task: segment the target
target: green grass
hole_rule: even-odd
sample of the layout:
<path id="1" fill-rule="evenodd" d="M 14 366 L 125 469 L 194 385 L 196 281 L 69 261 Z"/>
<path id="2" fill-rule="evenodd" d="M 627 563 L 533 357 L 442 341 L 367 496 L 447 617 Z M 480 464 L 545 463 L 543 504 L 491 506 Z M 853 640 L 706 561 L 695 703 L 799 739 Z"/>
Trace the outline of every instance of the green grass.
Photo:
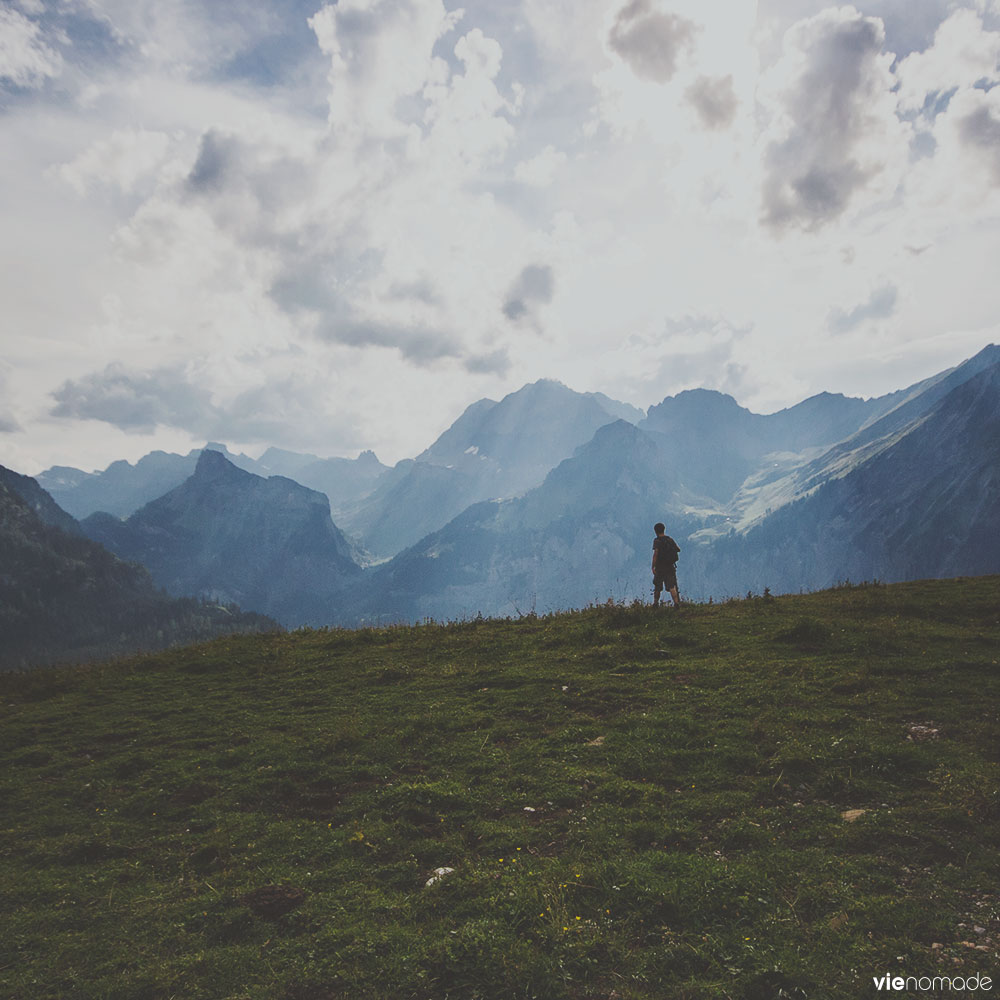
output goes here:
<path id="1" fill-rule="evenodd" d="M 366 1000 L 729 998 L 756 1000 L 877 996 L 873 975 L 1000 975 L 998 663 L 1000 656 L 1000 577 L 840 588 L 816 594 L 667 609 L 610 605 L 543 618 L 239 637 L 120 663 L 0 677 L 2 784 L 0 994 L 16 998 Z M 455 872 L 426 887 L 439 866 Z"/>

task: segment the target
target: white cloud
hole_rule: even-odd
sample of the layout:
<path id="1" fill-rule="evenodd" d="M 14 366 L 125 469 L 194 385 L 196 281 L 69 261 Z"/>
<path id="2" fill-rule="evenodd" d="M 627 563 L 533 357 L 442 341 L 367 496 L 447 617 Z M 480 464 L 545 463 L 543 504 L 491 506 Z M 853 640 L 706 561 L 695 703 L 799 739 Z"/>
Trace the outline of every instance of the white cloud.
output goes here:
<path id="1" fill-rule="evenodd" d="M 997 82 L 1000 77 L 1000 32 L 985 31 L 981 18 L 971 10 L 963 8 L 956 11 L 937 28 L 932 45 L 923 51 L 912 53 L 900 62 L 896 72 L 900 82 L 899 105 L 905 111 L 917 111 L 922 109 L 929 98 L 941 98 L 956 90 L 970 89 L 980 80 Z"/>
<path id="2" fill-rule="evenodd" d="M 553 183 L 560 168 L 567 160 L 567 155 L 563 152 L 558 150 L 552 145 L 548 145 L 539 153 L 530 159 L 519 162 L 515 167 L 514 176 L 517 181 L 535 187 L 546 187 Z"/>
<path id="3" fill-rule="evenodd" d="M 131 193 L 137 185 L 155 172 L 165 159 L 170 143 L 170 137 L 164 132 L 139 129 L 135 130 L 117 130 L 107 139 L 99 139 L 72 161 L 58 168 L 58 174 L 80 194 L 84 194 L 89 187 L 99 185 L 112 185 L 126 193 Z"/>
<path id="4" fill-rule="evenodd" d="M 958 221 L 979 222 L 1000 206 L 1000 87 L 987 92 L 976 89 L 962 90 L 953 96 L 945 111 L 937 115 L 931 131 L 935 146 L 933 156 L 921 160 L 915 164 L 908 181 L 912 206 L 920 208 L 919 216 L 915 217 L 913 244 L 932 242 L 942 234 L 950 232 Z"/>
<path id="5" fill-rule="evenodd" d="M 17 87 L 28 88 L 40 88 L 48 79 L 60 76 L 63 68 L 63 57 L 44 37 L 41 27 L 35 22 L 12 9 L 0 9 L 0 80 L 8 80 Z M 36 12 L 28 8 L 28 13 Z"/>
<path id="6" fill-rule="evenodd" d="M 332 127 L 352 137 L 369 140 L 405 136 L 408 126 L 397 117 L 397 104 L 401 99 L 419 94 L 430 81 L 445 79 L 448 68 L 431 54 L 435 43 L 455 27 L 462 15 L 462 10 L 448 12 L 439 0 L 343 0 L 336 4 L 323 7 L 308 21 L 316 34 L 321 49 L 330 59 L 329 82 L 330 86 L 329 115 Z"/>

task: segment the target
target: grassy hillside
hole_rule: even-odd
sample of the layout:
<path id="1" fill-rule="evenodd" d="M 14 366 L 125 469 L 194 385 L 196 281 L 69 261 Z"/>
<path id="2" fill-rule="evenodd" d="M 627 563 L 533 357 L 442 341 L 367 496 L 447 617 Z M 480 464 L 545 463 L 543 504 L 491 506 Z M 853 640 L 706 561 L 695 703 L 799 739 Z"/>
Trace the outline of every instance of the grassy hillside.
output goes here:
<path id="1" fill-rule="evenodd" d="M 0 877 L 7 893 L 0 945 L 0 993 L 13 998 L 409 999 L 849 998 L 877 995 L 873 975 L 1000 975 L 998 696 L 1000 577 L 842 588 L 819 594 L 673 609 L 609 606 L 545 618 L 238 637 L 113 665 L 0 677 L 4 812 Z"/>

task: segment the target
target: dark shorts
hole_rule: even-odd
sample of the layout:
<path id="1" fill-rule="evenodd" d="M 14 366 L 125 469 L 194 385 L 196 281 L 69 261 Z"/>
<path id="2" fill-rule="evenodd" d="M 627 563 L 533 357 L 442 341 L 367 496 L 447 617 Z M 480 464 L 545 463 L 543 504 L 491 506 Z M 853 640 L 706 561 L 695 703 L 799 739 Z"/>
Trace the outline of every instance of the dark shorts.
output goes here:
<path id="1" fill-rule="evenodd" d="M 673 565 L 661 571 L 659 569 L 653 578 L 654 588 L 670 590 L 677 587 L 676 566 Z"/>

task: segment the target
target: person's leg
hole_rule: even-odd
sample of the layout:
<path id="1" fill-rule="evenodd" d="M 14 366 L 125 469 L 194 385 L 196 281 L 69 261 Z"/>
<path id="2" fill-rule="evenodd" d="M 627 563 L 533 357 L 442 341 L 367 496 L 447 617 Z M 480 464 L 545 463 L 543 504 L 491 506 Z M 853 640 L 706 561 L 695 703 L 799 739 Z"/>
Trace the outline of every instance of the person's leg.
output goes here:
<path id="1" fill-rule="evenodd" d="M 678 588 L 676 584 L 670 588 L 669 592 L 673 602 L 674 606 L 680 606 L 680 601 Z"/>
<path id="2" fill-rule="evenodd" d="M 658 580 L 654 578 L 653 606 L 657 607 L 660 601 L 660 597 L 662 590 L 662 583 Z"/>

